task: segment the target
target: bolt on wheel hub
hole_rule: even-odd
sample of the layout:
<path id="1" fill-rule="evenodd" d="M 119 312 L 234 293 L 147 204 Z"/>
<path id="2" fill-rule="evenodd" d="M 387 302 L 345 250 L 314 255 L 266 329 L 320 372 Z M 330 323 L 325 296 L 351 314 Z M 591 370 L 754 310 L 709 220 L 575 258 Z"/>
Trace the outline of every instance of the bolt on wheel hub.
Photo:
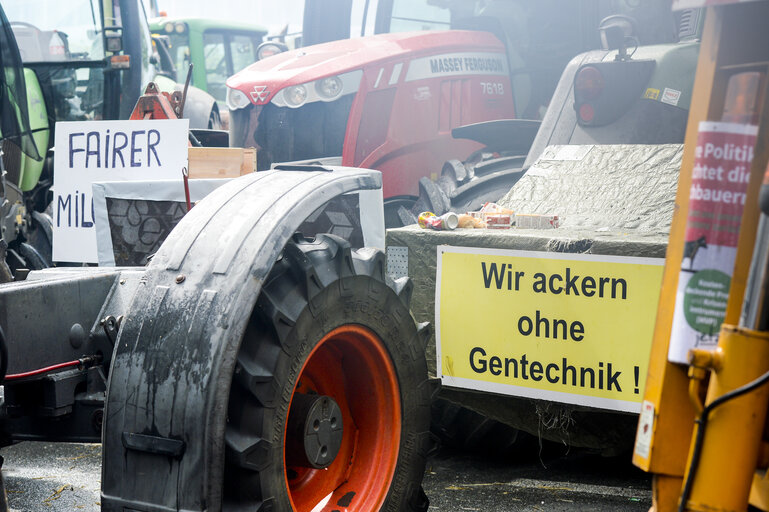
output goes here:
<path id="1" fill-rule="evenodd" d="M 286 458 L 289 465 L 323 469 L 329 466 L 335 459 L 341 446 L 343 437 L 343 428 L 342 413 L 337 403 L 329 396 L 296 393 L 292 399 L 287 428 L 286 451 Z"/>

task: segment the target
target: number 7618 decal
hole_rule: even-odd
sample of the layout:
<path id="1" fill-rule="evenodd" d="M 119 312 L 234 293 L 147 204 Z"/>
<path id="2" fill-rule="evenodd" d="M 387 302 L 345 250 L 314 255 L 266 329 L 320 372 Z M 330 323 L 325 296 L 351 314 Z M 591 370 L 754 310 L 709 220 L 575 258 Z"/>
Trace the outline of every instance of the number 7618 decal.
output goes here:
<path id="1" fill-rule="evenodd" d="M 495 82 L 481 82 L 482 93 L 488 95 L 504 95 L 504 88 L 503 83 Z"/>

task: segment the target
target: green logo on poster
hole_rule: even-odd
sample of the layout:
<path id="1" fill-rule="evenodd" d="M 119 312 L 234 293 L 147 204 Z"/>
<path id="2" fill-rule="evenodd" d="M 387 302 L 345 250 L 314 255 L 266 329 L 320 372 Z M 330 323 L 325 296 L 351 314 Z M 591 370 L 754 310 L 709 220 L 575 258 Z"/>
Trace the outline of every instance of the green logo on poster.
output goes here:
<path id="1" fill-rule="evenodd" d="M 686 320 L 690 327 L 701 333 L 711 335 L 717 333 L 724 319 L 730 285 L 730 276 L 720 270 L 708 269 L 696 272 L 687 284 L 684 294 L 684 312 Z"/>

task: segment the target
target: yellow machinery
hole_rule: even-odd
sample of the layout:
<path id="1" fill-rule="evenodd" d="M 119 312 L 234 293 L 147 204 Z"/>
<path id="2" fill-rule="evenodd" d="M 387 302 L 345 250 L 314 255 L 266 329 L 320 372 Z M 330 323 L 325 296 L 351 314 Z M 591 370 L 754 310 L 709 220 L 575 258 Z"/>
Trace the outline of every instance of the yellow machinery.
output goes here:
<path id="1" fill-rule="evenodd" d="M 759 197 L 769 155 L 769 102 L 767 98 L 769 63 L 769 1 L 699 0 L 707 7 L 701 51 L 696 75 L 679 184 L 648 375 L 633 460 L 637 466 L 653 474 L 653 511 L 745 511 L 749 504 L 769 511 L 769 447 L 766 420 L 769 395 L 769 306 L 766 295 L 769 284 L 769 208 L 761 212 Z M 735 121 L 758 126 L 740 228 L 724 321 L 715 350 L 696 348 L 688 351 L 689 366 L 668 361 L 669 356 L 682 260 L 695 260 L 685 236 L 693 181 L 699 171 L 697 148 L 703 121 Z M 750 76 L 749 85 L 740 78 Z"/>

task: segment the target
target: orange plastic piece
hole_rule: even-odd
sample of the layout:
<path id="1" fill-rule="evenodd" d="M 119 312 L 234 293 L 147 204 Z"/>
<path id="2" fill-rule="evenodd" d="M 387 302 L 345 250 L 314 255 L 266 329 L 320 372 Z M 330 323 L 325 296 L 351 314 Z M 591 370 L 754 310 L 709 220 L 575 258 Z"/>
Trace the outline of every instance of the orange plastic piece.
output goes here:
<path id="1" fill-rule="evenodd" d="M 154 82 L 150 82 L 147 86 L 143 95 L 139 98 L 129 119 L 134 120 L 165 119 L 176 119 L 181 117 L 181 93 L 175 91 L 172 95 L 165 92 L 160 92 L 157 86 Z"/>

